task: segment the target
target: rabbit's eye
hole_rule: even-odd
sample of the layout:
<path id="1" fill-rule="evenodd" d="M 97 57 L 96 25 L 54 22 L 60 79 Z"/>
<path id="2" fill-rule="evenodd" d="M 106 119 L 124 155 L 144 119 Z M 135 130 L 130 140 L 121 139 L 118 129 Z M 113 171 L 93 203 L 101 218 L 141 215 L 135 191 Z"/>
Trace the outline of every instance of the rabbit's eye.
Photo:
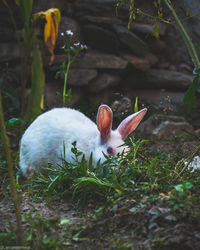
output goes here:
<path id="1" fill-rule="evenodd" d="M 115 155 L 114 154 L 114 151 L 112 147 L 108 147 L 107 149 L 107 153 L 111 156 Z"/>

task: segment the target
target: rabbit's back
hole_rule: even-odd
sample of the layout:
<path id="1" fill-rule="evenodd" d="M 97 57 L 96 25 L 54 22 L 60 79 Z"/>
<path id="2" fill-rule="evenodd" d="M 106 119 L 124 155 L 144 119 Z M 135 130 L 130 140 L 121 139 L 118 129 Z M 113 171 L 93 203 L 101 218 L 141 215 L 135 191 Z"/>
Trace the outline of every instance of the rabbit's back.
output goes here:
<path id="1" fill-rule="evenodd" d="M 76 110 L 68 108 L 55 108 L 39 116 L 27 129 L 22 137 L 20 145 L 20 167 L 26 176 L 29 171 L 30 173 L 43 166 L 46 166 L 49 162 L 56 166 L 57 164 L 61 164 L 61 157 L 64 157 L 63 153 L 65 148 L 66 159 L 71 161 L 72 155 L 71 150 L 72 144 L 75 140 L 77 142 L 77 146 L 81 152 L 87 151 L 91 146 L 88 145 L 91 135 L 96 137 L 98 133 L 95 123 L 93 122 L 83 114 Z"/>

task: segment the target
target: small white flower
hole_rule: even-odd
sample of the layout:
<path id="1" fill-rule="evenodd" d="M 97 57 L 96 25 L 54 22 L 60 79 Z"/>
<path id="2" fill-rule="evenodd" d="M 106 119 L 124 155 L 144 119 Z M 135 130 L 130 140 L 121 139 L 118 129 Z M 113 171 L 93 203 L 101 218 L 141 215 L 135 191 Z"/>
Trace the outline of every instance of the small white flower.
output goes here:
<path id="1" fill-rule="evenodd" d="M 88 49 L 87 45 L 81 45 L 81 48 L 87 50 Z"/>
<path id="2" fill-rule="evenodd" d="M 80 46 L 80 42 L 76 43 L 74 43 L 74 46 Z"/>
<path id="3" fill-rule="evenodd" d="M 61 36 L 64 36 L 64 34 L 65 33 L 61 32 Z"/>
<path id="4" fill-rule="evenodd" d="M 190 168 L 192 173 L 193 172 L 197 170 L 200 170 L 200 157 L 199 156 L 195 156 L 192 161 L 188 166 L 189 170 Z M 187 163 L 188 162 L 185 162 L 185 166 Z"/>
<path id="5" fill-rule="evenodd" d="M 60 48 L 65 49 L 66 45 L 64 45 Z"/>
<path id="6" fill-rule="evenodd" d="M 73 32 L 70 30 L 66 30 L 66 34 L 70 36 L 73 36 Z"/>

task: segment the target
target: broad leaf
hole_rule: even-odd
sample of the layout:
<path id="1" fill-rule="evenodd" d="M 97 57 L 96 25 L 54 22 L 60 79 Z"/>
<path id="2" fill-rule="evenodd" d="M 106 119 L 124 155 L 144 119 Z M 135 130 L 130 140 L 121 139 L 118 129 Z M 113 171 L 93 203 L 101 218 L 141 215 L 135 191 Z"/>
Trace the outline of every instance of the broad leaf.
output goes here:
<path id="1" fill-rule="evenodd" d="M 184 98 L 184 102 L 188 107 L 191 110 L 194 106 L 196 102 L 195 94 L 198 87 L 199 82 L 200 78 L 198 75 L 196 76 L 195 76 L 191 85 L 186 92 Z"/>
<path id="2" fill-rule="evenodd" d="M 41 55 L 37 42 L 35 40 L 33 48 L 33 53 L 32 72 L 32 82 L 31 93 L 29 97 L 27 111 L 25 115 L 25 120 L 27 124 L 31 123 L 41 112 L 41 107 L 42 93 L 45 82 L 45 78 L 43 68 L 42 60 Z"/>

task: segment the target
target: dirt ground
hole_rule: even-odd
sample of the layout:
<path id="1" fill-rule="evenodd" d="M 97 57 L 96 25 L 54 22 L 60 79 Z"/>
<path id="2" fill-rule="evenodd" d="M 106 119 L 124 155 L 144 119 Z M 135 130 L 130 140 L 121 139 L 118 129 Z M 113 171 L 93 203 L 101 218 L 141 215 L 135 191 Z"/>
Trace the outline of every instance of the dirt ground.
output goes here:
<path id="1" fill-rule="evenodd" d="M 34 195 L 29 195 L 26 189 L 20 192 L 21 208 L 22 214 L 27 214 L 33 211 L 31 216 L 35 221 L 38 218 L 43 218 L 43 220 L 50 220 L 54 218 L 58 223 L 57 231 L 54 232 L 56 239 L 62 233 L 63 228 L 59 222 L 64 219 L 69 219 L 68 230 L 74 235 L 79 232 L 79 241 L 72 237 L 71 241 L 67 245 L 66 249 L 131 249 L 137 250 L 144 249 L 168 249 L 173 250 L 180 249 L 196 250 L 200 249 L 200 220 L 191 221 L 188 225 L 188 220 L 187 215 L 181 218 L 179 214 L 171 215 L 169 210 L 164 201 L 157 201 L 152 205 L 146 205 L 138 207 L 134 200 L 130 200 L 125 207 L 118 207 L 112 211 L 112 210 L 95 220 L 90 216 L 97 208 L 93 205 L 89 206 L 86 211 L 81 213 L 77 208 L 75 204 L 60 198 L 58 198 L 51 202 L 47 202 L 41 198 L 34 199 Z M 173 144 L 169 139 L 159 140 L 150 140 L 148 145 L 152 152 L 156 150 L 159 153 L 165 153 L 172 156 L 176 151 L 185 156 L 190 154 L 199 144 L 198 137 L 192 137 L 184 139 L 177 138 L 177 143 L 175 138 Z M 11 198 L 8 194 L 8 190 L 2 189 L 0 192 L 0 233 L 8 233 L 11 229 L 11 225 L 15 227 L 16 223 L 15 214 L 15 209 Z M 27 233 L 31 221 L 23 220 L 23 224 L 24 232 Z M 133 211 L 137 210 L 137 213 L 133 213 Z M 187 218 L 186 222 L 183 218 Z M 48 233 L 52 235 L 52 231 Z M 4 182 L 4 187 L 7 185 Z"/>

